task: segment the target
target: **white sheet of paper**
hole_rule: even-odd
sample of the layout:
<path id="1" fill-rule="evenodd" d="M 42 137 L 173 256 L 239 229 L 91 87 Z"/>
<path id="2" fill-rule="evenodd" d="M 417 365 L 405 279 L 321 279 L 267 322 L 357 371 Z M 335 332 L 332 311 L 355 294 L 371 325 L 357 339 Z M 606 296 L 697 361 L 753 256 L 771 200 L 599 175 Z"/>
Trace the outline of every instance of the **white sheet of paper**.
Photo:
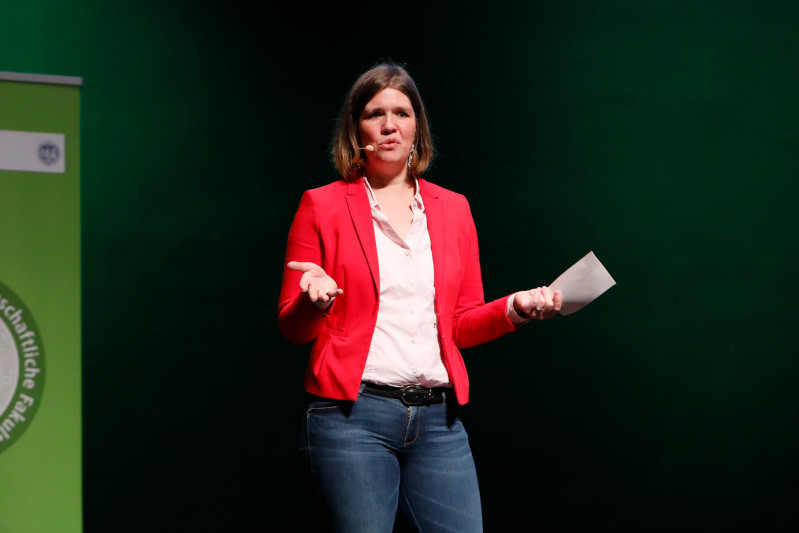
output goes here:
<path id="1" fill-rule="evenodd" d="M 563 299 L 560 314 L 567 315 L 577 311 L 598 297 L 616 283 L 592 251 L 591 251 L 557 278 L 549 287 L 553 291 L 560 290 Z"/>

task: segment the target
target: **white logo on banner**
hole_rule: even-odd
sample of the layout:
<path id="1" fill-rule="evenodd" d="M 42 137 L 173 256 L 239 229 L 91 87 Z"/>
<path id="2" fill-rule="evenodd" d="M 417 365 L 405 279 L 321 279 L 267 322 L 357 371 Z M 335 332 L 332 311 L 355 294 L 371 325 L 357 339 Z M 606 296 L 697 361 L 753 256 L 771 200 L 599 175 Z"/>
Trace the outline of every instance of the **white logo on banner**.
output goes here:
<path id="1" fill-rule="evenodd" d="M 7 287 L 0 282 L 0 454 L 12 445 L 29 426 L 38 408 L 41 398 L 44 384 L 45 360 L 39 333 L 31 314 L 22 301 Z"/>
<path id="2" fill-rule="evenodd" d="M 0 170 L 54 173 L 65 173 L 65 134 L 0 130 Z"/>

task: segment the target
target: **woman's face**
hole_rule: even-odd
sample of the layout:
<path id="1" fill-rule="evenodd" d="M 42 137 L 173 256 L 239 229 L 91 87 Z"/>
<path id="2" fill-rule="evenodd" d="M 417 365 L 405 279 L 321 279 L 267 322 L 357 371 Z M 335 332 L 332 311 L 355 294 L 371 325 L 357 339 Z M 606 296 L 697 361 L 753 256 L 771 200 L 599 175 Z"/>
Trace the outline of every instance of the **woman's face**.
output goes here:
<path id="1" fill-rule="evenodd" d="M 413 145 L 416 128 L 416 119 L 410 99 L 401 91 L 391 88 L 386 88 L 377 93 L 366 105 L 359 120 L 359 129 L 361 146 L 372 145 L 375 151 L 365 151 L 367 170 L 371 167 L 377 170 L 389 170 L 393 166 L 399 169 L 407 164 L 410 151 Z"/>

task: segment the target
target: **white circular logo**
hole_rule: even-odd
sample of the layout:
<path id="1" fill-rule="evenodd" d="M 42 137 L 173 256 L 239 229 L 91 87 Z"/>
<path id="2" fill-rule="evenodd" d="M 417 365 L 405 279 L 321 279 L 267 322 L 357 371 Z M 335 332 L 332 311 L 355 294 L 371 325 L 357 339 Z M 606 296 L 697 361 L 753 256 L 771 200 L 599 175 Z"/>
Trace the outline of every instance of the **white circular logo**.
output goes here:
<path id="1" fill-rule="evenodd" d="M 18 439 L 31 423 L 40 403 L 44 386 L 45 360 L 40 335 L 32 315 L 17 295 L 0 282 L 0 454 Z"/>

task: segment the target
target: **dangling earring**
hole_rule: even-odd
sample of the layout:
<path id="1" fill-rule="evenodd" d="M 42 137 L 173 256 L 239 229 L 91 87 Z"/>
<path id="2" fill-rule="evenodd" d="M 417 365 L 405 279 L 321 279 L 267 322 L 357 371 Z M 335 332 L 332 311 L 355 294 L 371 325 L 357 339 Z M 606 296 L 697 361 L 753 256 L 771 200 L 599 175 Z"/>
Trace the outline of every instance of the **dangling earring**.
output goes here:
<path id="1" fill-rule="evenodd" d="M 407 165 L 408 169 L 412 168 L 411 167 L 412 157 L 414 151 L 414 147 L 412 145 L 412 147 L 409 154 Z"/>

